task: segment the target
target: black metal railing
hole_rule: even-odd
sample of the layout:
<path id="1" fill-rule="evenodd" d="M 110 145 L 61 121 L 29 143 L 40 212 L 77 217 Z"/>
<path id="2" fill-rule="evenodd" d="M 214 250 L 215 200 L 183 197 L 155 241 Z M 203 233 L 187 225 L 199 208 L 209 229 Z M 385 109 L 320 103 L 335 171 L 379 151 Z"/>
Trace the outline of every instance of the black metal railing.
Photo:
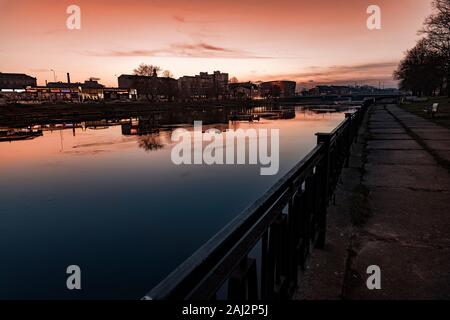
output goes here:
<path id="1" fill-rule="evenodd" d="M 207 300 L 224 298 L 232 300 L 287 299 L 291 296 L 298 284 L 298 268 L 304 268 L 309 254 L 314 247 L 323 248 L 325 244 L 327 207 L 337 185 L 342 168 L 346 165 L 351 147 L 370 101 L 365 101 L 364 105 L 354 113 L 347 113 L 344 121 L 330 133 L 318 133 L 316 147 L 260 198 L 238 216 L 147 294 L 143 299 Z"/>

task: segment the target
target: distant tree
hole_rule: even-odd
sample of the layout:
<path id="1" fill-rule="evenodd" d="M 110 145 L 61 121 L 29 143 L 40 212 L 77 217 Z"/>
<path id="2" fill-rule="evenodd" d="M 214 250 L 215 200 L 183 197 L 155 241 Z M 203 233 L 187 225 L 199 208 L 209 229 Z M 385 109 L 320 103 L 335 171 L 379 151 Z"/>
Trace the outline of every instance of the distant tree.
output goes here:
<path id="1" fill-rule="evenodd" d="M 394 78 L 400 81 L 400 86 L 402 89 L 411 90 L 414 95 L 424 95 L 445 94 L 450 95 L 450 0 L 433 0 L 432 4 L 434 11 L 425 21 L 424 26 L 418 33 L 425 36 L 418 41 L 415 47 L 407 51 L 394 74 Z"/>
<path id="2" fill-rule="evenodd" d="M 229 82 L 232 83 L 237 83 L 240 81 L 235 77 L 231 77 L 233 78 L 230 78 Z"/>
<path id="3" fill-rule="evenodd" d="M 164 72 L 163 70 L 162 76 L 168 78 L 173 78 L 174 76 L 171 71 L 167 70 L 165 70 Z"/>
<path id="4" fill-rule="evenodd" d="M 430 44 L 429 39 L 420 39 L 415 47 L 407 51 L 404 59 L 400 63 L 398 68 L 394 73 L 394 78 L 400 81 L 400 88 L 406 90 L 411 90 L 414 95 L 422 96 L 423 95 L 434 95 L 438 89 L 442 87 L 443 72 L 442 67 L 442 58 L 434 48 Z"/>
<path id="5" fill-rule="evenodd" d="M 156 97 L 157 93 L 157 79 L 150 78 L 139 78 L 134 80 L 134 86 L 137 90 L 139 95 L 144 95 L 148 101 L 154 101 Z M 133 70 L 133 74 L 140 76 L 147 76 L 151 77 L 156 70 L 157 75 L 162 69 L 158 66 L 141 63 L 137 68 Z"/>
<path id="6" fill-rule="evenodd" d="M 135 75 L 144 76 L 152 76 L 154 71 L 156 70 L 157 75 L 161 70 L 161 67 L 154 65 L 150 65 L 142 63 L 137 67 L 137 68 L 133 70 L 133 72 Z"/>
<path id="7" fill-rule="evenodd" d="M 428 40 L 431 47 L 441 56 L 443 80 L 447 88 L 447 95 L 450 96 L 450 88 L 449 84 L 450 70 L 450 0 L 433 0 L 434 13 L 425 20 L 424 27 L 419 32 L 419 34 L 424 34 Z"/>

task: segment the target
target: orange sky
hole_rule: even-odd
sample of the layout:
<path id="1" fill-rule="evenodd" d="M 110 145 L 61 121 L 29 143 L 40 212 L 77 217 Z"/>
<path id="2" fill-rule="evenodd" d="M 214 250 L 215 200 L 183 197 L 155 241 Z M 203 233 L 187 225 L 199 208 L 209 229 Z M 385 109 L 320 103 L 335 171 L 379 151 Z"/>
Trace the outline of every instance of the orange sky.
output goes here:
<path id="1" fill-rule="evenodd" d="M 32 0 L 0 0 L 0 72 L 23 72 L 37 77 L 40 84 L 53 80 L 52 68 L 57 71 L 58 80 L 66 81 L 66 72 L 70 72 L 72 81 L 83 81 L 90 77 L 98 77 L 106 85 L 117 86 L 117 75 L 130 72 L 141 62 L 159 65 L 164 69 L 169 69 L 177 77 L 205 71 L 221 70 L 242 80 L 290 79 L 305 83 L 353 83 L 357 81 L 378 85 L 378 81 L 385 81 L 386 86 L 393 85 L 392 72 L 405 50 L 411 47 L 418 38 L 417 32 L 426 16 L 431 13 L 430 0 L 275 0 L 218 1 L 214 0 Z M 367 7 L 371 4 L 378 4 L 382 11 L 382 30 L 370 31 L 366 28 Z M 81 30 L 67 30 L 66 25 L 66 7 L 74 3 L 81 7 Z"/>

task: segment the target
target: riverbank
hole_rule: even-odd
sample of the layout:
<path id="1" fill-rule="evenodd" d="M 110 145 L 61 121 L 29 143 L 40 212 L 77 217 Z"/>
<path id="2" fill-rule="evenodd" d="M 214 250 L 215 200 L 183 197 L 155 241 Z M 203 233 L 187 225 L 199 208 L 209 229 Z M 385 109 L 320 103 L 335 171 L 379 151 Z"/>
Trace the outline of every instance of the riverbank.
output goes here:
<path id="1" fill-rule="evenodd" d="M 303 299 L 450 299 L 450 239 L 448 235 L 450 228 L 450 175 L 446 164 L 450 157 L 450 130 L 444 128 L 393 105 L 373 107 L 353 149 L 349 167 L 344 170 L 341 184 L 336 192 L 336 205 L 330 205 L 327 244 L 324 251 L 315 250 L 307 270 L 303 273 L 296 298 Z M 366 285 L 367 268 L 375 264 L 381 268 L 381 290 L 369 290 Z"/>
<path id="2" fill-rule="evenodd" d="M 424 118 L 449 129 L 450 129 L 450 98 L 446 97 L 433 97 L 426 101 L 418 102 L 406 102 L 399 105 L 401 108 L 418 116 Z M 438 112 L 433 118 L 424 112 L 425 109 L 430 107 L 435 103 L 439 103 Z"/>
<path id="3" fill-rule="evenodd" d="M 32 125 L 39 123 L 48 123 L 75 122 L 105 119 L 114 119 L 126 117 L 146 116 L 150 116 L 156 113 L 167 112 L 173 113 L 186 112 L 191 113 L 191 115 L 208 110 L 212 110 L 217 111 L 224 110 L 228 115 L 230 111 L 244 111 L 251 108 L 258 107 L 291 107 L 297 105 L 334 105 L 334 101 L 339 101 L 340 97 L 336 96 L 312 96 L 310 97 L 302 97 L 271 99 L 251 100 L 220 100 L 181 102 L 104 102 L 72 103 L 20 104 L 14 104 L 0 105 L 0 126 L 9 127 L 22 127 Z M 338 107 L 345 107 L 345 104 L 339 104 Z"/>
<path id="4" fill-rule="evenodd" d="M 151 115 L 160 112 L 165 112 L 169 111 L 174 113 L 189 110 L 193 112 L 197 111 L 201 111 L 205 108 L 216 110 L 223 109 L 250 108 L 260 106 L 271 106 L 275 103 L 270 100 L 259 100 L 255 101 L 201 101 L 181 103 L 177 102 L 154 103 L 136 102 L 106 103 L 102 102 L 94 103 L 69 103 L 47 104 L 31 104 L 27 105 L 13 104 L 0 107 L 0 126 L 8 126 L 21 127 L 45 121 L 52 123 L 67 122 L 75 122 L 93 120 L 104 118 L 111 118 L 132 117 L 140 115 Z"/>

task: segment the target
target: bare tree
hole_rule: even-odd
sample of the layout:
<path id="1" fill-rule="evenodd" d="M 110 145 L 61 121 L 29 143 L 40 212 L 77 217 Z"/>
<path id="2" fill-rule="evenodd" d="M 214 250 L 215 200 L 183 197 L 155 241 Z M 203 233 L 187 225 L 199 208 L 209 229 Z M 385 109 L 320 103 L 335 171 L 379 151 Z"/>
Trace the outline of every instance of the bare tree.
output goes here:
<path id="1" fill-rule="evenodd" d="M 144 76 L 152 76 L 154 71 L 156 71 L 157 75 L 161 70 L 161 67 L 154 65 L 150 65 L 142 63 L 137 67 L 137 68 L 133 70 L 133 72 L 135 75 Z"/>
<path id="2" fill-rule="evenodd" d="M 235 77 L 231 77 L 233 78 L 230 78 L 229 82 L 232 83 L 237 83 L 240 81 Z"/>
<path id="3" fill-rule="evenodd" d="M 438 90 L 442 92 L 442 80 L 444 76 L 442 68 L 442 56 L 433 47 L 428 39 L 424 37 L 424 39 L 419 40 L 415 47 L 407 51 L 405 58 L 400 63 L 398 68 L 394 73 L 394 77 L 396 80 L 400 80 L 400 89 L 411 90 L 413 94 L 420 96 L 425 95 L 430 96 L 435 94 Z"/>
<path id="4" fill-rule="evenodd" d="M 448 97 L 450 94 L 450 42 L 450 0 L 433 0 L 434 13 L 425 20 L 424 27 L 419 32 L 419 34 L 425 34 L 430 46 L 442 57 L 442 66 L 444 77 L 444 81 L 446 84 Z"/>
<path id="5" fill-rule="evenodd" d="M 163 70 L 162 76 L 166 78 L 173 78 L 174 76 L 170 70 L 165 70 L 164 72 Z"/>
<path id="6" fill-rule="evenodd" d="M 394 73 L 394 78 L 400 81 L 400 87 L 404 89 L 410 90 L 416 95 L 426 95 L 445 94 L 444 88 L 446 88 L 446 93 L 450 98 L 450 0 L 433 0 L 432 5 L 434 10 L 432 14 L 425 20 L 423 28 L 419 31 L 419 35 L 425 36 L 418 41 L 415 47 L 407 51 L 405 57 L 400 63 L 398 68 Z"/>

